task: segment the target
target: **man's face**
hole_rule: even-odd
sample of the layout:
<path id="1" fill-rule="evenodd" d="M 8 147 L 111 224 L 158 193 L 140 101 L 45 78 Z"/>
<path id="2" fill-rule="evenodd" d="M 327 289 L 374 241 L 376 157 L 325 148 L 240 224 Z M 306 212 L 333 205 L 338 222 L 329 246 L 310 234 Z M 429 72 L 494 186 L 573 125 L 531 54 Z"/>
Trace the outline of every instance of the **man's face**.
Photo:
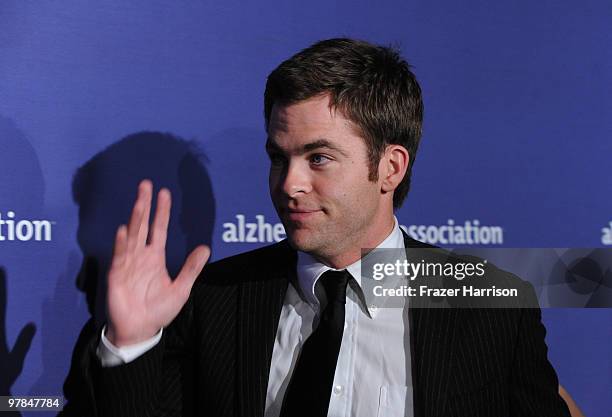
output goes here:
<path id="1" fill-rule="evenodd" d="M 359 249 L 376 233 L 381 223 L 381 193 L 379 184 L 368 180 L 368 167 L 367 148 L 355 125 L 339 111 L 330 109 L 328 95 L 322 95 L 287 106 L 275 105 L 272 110 L 269 123 L 266 149 L 271 161 L 269 180 L 270 194 L 278 214 L 286 230 L 289 241 L 294 248 L 328 259 L 338 256 L 347 251 Z"/>

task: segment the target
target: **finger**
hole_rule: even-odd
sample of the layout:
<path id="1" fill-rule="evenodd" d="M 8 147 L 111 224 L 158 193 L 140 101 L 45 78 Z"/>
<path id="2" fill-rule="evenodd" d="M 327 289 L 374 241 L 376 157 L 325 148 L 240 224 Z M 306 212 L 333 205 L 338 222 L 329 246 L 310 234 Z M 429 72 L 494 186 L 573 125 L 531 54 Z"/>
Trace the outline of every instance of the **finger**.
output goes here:
<path id="1" fill-rule="evenodd" d="M 151 181 L 147 180 L 143 180 L 141 183 L 143 194 L 144 205 L 143 208 L 143 213 L 139 227 L 138 235 L 137 240 L 137 245 L 141 247 L 146 245 L 147 241 L 147 237 L 149 232 L 149 223 L 153 190 L 153 186 Z"/>
<path id="2" fill-rule="evenodd" d="M 172 285 L 177 297 L 183 300 L 186 300 L 196 279 L 202 270 L 209 258 L 210 254 L 210 248 L 204 245 L 200 245 L 191 252 L 176 279 Z"/>
<path id="3" fill-rule="evenodd" d="M 171 194 L 169 190 L 163 187 L 159 192 L 157 198 L 157 204 L 155 216 L 152 226 L 150 243 L 155 246 L 161 249 L 165 248 L 166 240 L 171 208 Z"/>
<path id="4" fill-rule="evenodd" d="M 126 257 L 127 249 L 127 227 L 124 225 L 120 225 L 116 232 L 115 241 L 113 249 L 113 255 L 111 265 L 111 267 L 116 267 L 121 266 L 124 262 Z"/>
<path id="5" fill-rule="evenodd" d="M 138 241 L 138 236 L 144 213 L 144 206 L 146 198 L 145 194 L 147 188 L 151 187 L 150 181 L 143 180 L 139 185 L 138 190 L 138 195 L 134 205 L 128 227 L 128 251 L 131 252 L 136 248 Z"/>

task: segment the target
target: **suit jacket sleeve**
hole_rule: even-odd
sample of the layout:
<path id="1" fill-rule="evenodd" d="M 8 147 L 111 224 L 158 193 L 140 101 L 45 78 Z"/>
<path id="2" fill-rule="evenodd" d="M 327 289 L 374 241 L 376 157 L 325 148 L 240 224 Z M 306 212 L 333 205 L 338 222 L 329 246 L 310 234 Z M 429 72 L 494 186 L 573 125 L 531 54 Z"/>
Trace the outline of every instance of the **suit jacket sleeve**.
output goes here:
<path id="1" fill-rule="evenodd" d="M 165 329 L 161 340 L 156 346 L 130 363 L 112 367 L 102 367 L 95 353 L 95 347 L 99 342 L 99 331 L 90 341 L 73 360 L 73 368 L 79 368 L 80 372 L 71 372 L 65 384 L 65 393 L 68 401 L 61 417 L 83 416 L 112 417 L 139 417 L 168 416 L 185 417 L 193 415 L 194 363 L 194 356 L 192 328 L 193 304 L 191 297 L 174 321 Z"/>
<path id="2" fill-rule="evenodd" d="M 546 330 L 541 321 L 541 312 L 539 308 L 522 308 L 520 317 L 518 337 L 516 343 L 513 366 L 511 372 L 511 402 L 511 416 L 536 416 L 540 417 L 551 416 L 571 416 L 565 403 L 558 393 L 558 380 L 555 372 L 547 357 L 547 347 L 545 343 Z M 532 286 L 525 282 L 523 291 L 529 299 L 526 305 L 537 305 L 537 299 Z"/>

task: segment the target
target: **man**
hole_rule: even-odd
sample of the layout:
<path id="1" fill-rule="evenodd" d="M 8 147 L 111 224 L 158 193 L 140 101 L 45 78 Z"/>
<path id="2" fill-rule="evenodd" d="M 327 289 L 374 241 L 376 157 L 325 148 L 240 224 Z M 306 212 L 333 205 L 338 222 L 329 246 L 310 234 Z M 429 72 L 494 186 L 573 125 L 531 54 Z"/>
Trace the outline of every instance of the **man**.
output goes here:
<path id="1" fill-rule="evenodd" d="M 85 360 L 94 412 L 102 416 L 365 416 L 554 416 L 569 415 L 557 392 L 558 380 L 546 356 L 544 333 L 538 309 L 418 309 L 404 303 L 401 308 L 376 309 L 359 270 L 363 248 L 406 248 L 405 254 L 426 246 L 403 235 L 393 214 L 405 198 L 420 136 L 423 110 L 419 85 L 407 65 L 394 50 L 347 39 L 333 39 L 317 43 L 282 63 L 268 78 L 265 95 L 266 149 L 270 159 L 270 195 L 287 232 L 288 240 L 211 264 L 199 275 L 209 256 L 209 248 L 199 246 L 190 255 L 174 282 L 165 270 L 164 250 L 171 198 L 165 189 L 158 194 L 156 212 L 149 231 L 152 183 L 142 181 L 129 225 L 118 228 L 108 284 L 108 323 L 99 340 L 91 342 L 96 355 Z"/>

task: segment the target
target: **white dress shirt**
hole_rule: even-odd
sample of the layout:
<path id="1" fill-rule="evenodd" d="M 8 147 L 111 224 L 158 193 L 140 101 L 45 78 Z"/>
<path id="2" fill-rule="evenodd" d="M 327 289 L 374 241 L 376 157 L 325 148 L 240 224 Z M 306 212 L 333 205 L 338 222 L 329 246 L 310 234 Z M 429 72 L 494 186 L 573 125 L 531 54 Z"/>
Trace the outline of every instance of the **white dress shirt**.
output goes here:
<path id="1" fill-rule="evenodd" d="M 348 284 L 345 316 L 345 326 L 334 379 L 328 413 L 328 417 L 409 417 L 413 416 L 413 400 L 407 303 L 397 306 L 397 299 L 393 303 L 393 308 L 376 307 L 381 305 L 381 299 L 374 301 L 374 295 L 368 291 L 362 291 L 362 280 L 373 278 L 361 276 L 361 259 L 345 268 L 355 278 Z M 307 253 L 298 252 L 297 275 L 299 283 L 290 283 L 285 296 L 273 350 L 266 400 L 265 417 L 279 417 L 284 395 L 303 344 L 312 332 L 319 310 L 319 303 L 315 293 L 315 285 L 320 276 L 331 268 L 319 262 Z M 133 360 L 157 344 L 161 336 L 161 330 L 155 337 L 138 345 L 116 348 L 102 334 L 102 340 L 97 352 L 103 366 L 113 366 Z M 396 218 L 393 231 L 377 248 L 403 248 L 405 243 Z M 391 263 L 397 261 L 397 251 L 393 251 Z"/>

